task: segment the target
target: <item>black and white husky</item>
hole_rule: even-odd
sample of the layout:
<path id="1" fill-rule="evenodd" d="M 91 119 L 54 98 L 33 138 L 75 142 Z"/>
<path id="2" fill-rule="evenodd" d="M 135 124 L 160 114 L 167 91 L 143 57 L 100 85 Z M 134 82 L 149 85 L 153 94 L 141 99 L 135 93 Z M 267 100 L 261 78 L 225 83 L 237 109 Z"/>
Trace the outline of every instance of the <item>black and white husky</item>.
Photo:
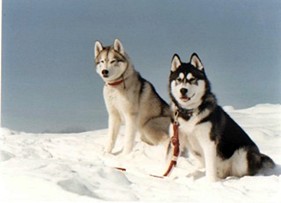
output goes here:
<path id="1" fill-rule="evenodd" d="M 177 53 L 173 57 L 171 65 L 171 71 L 169 79 L 169 92 L 171 100 L 171 108 L 175 115 L 173 119 L 177 120 L 180 124 L 179 129 L 180 141 L 181 147 L 186 147 L 189 152 L 197 158 L 205 169 L 207 178 L 212 181 L 216 181 L 219 178 L 224 178 L 228 176 L 236 176 L 240 177 L 244 175 L 254 175 L 261 169 L 265 167 L 274 167 L 274 163 L 271 158 L 261 153 L 257 146 L 234 120 L 218 105 L 215 97 L 211 90 L 210 84 L 206 76 L 203 65 L 195 52 L 191 57 L 189 63 L 182 63 Z"/>
<path id="2" fill-rule="evenodd" d="M 120 41 L 116 39 L 113 45 L 104 47 L 98 40 L 95 44 L 95 56 L 96 70 L 105 83 L 103 91 L 105 102 L 109 116 L 108 123 L 109 128 L 108 137 L 109 137 L 105 151 L 111 153 L 114 147 L 122 120 L 125 124 L 125 132 L 123 154 L 127 154 L 131 152 L 134 145 L 135 138 L 137 130 L 141 135 L 141 139 L 145 142 L 152 145 L 160 144 L 164 143 L 168 145 L 170 116 L 170 110 L 169 106 L 157 93 L 152 84 L 143 78 L 141 76 L 134 68 Z"/>

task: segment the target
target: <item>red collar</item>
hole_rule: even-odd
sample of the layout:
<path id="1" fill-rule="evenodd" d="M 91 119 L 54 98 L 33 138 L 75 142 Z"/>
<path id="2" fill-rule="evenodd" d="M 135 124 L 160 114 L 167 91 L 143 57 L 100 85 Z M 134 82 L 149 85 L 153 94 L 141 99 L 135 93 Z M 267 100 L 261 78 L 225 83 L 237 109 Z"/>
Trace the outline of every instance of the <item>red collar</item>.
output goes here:
<path id="1" fill-rule="evenodd" d="M 123 79 L 110 83 L 106 83 L 111 86 L 116 86 L 124 82 L 124 79 Z"/>

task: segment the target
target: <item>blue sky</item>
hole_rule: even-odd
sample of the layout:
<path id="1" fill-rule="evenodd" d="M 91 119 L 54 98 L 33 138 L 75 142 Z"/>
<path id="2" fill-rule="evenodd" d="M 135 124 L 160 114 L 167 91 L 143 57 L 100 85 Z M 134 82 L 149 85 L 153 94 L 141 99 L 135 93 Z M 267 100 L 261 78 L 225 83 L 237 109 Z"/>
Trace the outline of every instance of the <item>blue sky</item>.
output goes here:
<path id="1" fill-rule="evenodd" d="M 161 96 L 169 102 L 167 87 L 171 59 L 174 53 L 178 53 L 183 61 L 187 61 L 193 52 L 197 52 L 205 66 L 206 71 L 220 105 L 230 105 L 236 108 L 244 108 L 263 103 L 281 103 L 280 87 L 281 73 L 281 2 L 272 0 L 263 1 L 259 0 L 224 0 L 205 1 L 189 0 L 142 0 L 136 1 L 123 0 L 3 0 L 2 47 L 2 125 L 11 129 L 30 132 L 46 132 L 77 131 L 107 128 L 107 114 L 104 103 L 102 93 L 103 82 L 95 72 L 94 61 L 94 44 L 97 39 L 107 45 L 111 44 L 116 37 L 120 39 L 138 71 L 147 79 L 153 83 Z"/>

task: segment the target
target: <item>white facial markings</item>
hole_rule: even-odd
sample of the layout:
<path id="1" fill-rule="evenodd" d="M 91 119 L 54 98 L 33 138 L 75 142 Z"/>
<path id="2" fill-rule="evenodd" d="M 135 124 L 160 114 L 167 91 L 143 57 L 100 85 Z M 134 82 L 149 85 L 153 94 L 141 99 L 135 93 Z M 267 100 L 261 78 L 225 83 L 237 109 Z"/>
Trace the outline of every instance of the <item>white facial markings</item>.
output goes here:
<path id="1" fill-rule="evenodd" d="M 182 73 L 181 74 L 180 72 L 179 77 L 182 81 L 184 78 L 184 74 Z"/>
<path id="2" fill-rule="evenodd" d="M 124 72 L 126 69 L 127 65 L 127 61 L 126 61 L 123 59 L 121 60 L 119 55 L 114 50 L 110 49 L 105 49 L 101 51 L 96 62 L 96 70 L 101 77 L 105 82 L 112 81 L 113 81 L 121 77 L 121 76 Z"/>
<path id="3" fill-rule="evenodd" d="M 190 79 L 194 78 L 192 74 L 190 73 L 188 73 L 186 77 L 187 80 L 192 80 Z"/>
<path id="4" fill-rule="evenodd" d="M 203 80 L 196 80 L 196 79 L 193 74 L 189 73 L 185 76 L 184 73 L 179 73 L 177 79 L 172 81 L 171 84 L 171 92 L 174 97 L 183 108 L 188 108 L 186 109 L 195 108 L 199 107 L 197 105 L 201 103 L 201 99 L 205 92 L 205 81 Z M 184 99 L 181 92 L 181 91 L 183 88 L 188 90 Z M 190 99 L 186 99 L 187 96 Z"/>
<path id="5" fill-rule="evenodd" d="M 177 83 L 175 84 L 180 85 L 184 86 L 185 85 L 189 85 L 186 83 L 188 83 L 192 85 L 197 85 L 198 83 L 197 84 L 197 79 L 194 77 L 192 73 L 188 73 L 185 77 L 184 73 L 179 73 L 179 74 L 176 80 L 177 80 Z"/>

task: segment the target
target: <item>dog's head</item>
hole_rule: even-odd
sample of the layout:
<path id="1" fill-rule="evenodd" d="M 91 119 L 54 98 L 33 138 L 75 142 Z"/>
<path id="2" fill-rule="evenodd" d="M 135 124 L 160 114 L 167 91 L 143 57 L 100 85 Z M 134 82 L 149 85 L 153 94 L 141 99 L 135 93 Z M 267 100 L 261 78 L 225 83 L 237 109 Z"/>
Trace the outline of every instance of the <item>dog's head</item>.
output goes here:
<path id="1" fill-rule="evenodd" d="M 171 70 L 169 81 L 169 86 L 170 96 L 173 102 L 175 102 L 183 108 L 188 109 L 193 109 L 198 107 L 202 103 L 202 99 L 206 92 L 209 87 L 209 83 L 207 79 L 205 74 L 203 65 L 197 54 L 193 53 L 191 56 L 189 63 L 185 63 L 181 62 L 180 57 L 176 54 L 172 57 Z"/>
<path id="2" fill-rule="evenodd" d="M 125 71 L 127 67 L 129 62 L 128 61 L 123 46 L 119 40 L 115 39 L 113 46 L 103 47 L 103 46 L 100 41 L 96 41 L 95 46 L 95 58 L 96 70 L 97 72 L 105 82 L 111 82 L 119 79 Z"/>

